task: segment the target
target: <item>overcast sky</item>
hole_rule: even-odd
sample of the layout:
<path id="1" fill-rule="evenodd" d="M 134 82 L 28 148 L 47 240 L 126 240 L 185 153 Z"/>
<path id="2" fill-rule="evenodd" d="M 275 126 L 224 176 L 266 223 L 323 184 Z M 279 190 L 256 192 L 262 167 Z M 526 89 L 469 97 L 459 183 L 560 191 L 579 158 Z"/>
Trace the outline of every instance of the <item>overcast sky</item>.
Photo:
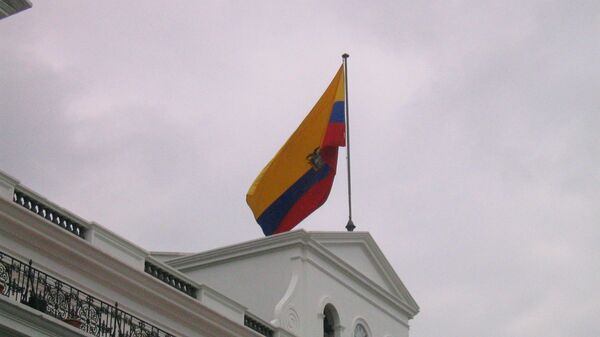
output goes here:
<path id="1" fill-rule="evenodd" d="M 359 230 L 370 231 L 422 309 L 412 322 L 411 337 L 600 337 L 600 1 L 359 1 L 355 2 L 225 1 L 34 1 L 34 8 L 0 21 L 0 168 L 27 186 L 86 219 L 93 220 L 149 250 L 196 252 L 263 236 L 245 202 L 245 193 L 255 177 L 309 111 L 339 68 L 342 53 L 349 52 L 349 69 L 354 217 Z M 346 171 L 341 164 L 327 204 L 298 226 L 307 230 L 343 230 L 347 220 Z"/>

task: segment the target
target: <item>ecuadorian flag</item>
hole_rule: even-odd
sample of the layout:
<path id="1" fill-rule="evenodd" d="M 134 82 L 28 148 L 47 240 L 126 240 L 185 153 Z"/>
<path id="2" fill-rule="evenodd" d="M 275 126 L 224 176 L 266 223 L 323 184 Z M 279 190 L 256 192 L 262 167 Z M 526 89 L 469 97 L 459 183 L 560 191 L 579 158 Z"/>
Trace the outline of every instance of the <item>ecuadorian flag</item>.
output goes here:
<path id="1" fill-rule="evenodd" d="M 344 82 L 343 65 L 322 96 L 300 125 L 283 146 L 260 173 L 251 186 L 246 196 L 246 200 L 265 235 L 269 235 L 289 231 L 326 201 L 331 189 L 336 171 L 338 152 L 338 147 L 345 145 Z"/>

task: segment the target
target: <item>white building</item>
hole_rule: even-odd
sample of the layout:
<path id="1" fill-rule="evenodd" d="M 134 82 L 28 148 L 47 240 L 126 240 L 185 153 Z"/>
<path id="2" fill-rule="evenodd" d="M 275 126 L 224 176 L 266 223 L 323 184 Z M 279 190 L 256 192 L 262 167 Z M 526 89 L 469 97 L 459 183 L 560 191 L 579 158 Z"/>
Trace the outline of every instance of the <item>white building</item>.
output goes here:
<path id="1" fill-rule="evenodd" d="M 316 336 L 401 337 L 408 336 L 410 320 L 419 310 L 417 305 L 369 234 L 365 232 L 308 232 L 301 230 L 268 237 L 196 254 L 149 252 L 93 222 L 89 222 L 51 202 L 0 171 L 0 332 L 0 336 L 123 336 L 127 337 L 244 336 L 312 337 Z"/>

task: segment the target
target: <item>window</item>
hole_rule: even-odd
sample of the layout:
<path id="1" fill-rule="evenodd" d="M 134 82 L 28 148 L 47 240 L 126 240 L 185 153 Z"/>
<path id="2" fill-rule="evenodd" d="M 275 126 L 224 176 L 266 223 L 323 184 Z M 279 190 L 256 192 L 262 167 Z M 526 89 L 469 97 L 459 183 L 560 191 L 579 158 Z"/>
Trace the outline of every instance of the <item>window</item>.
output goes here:
<path id="1" fill-rule="evenodd" d="M 339 329 L 339 318 L 336 308 L 331 304 L 327 304 L 324 309 L 323 314 L 323 337 L 337 337 L 336 329 Z"/>
<path id="2" fill-rule="evenodd" d="M 355 328 L 354 332 L 353 337 L 369 337 L 366 329 L 362 324 L 358 323 Z"/>

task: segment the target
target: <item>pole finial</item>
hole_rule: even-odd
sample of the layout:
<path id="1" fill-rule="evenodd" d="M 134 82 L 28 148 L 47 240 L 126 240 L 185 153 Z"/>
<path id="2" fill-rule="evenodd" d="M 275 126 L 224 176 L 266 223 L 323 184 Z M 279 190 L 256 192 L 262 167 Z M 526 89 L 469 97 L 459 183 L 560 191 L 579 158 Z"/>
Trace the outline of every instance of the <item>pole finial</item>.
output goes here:
<path id="1" fill-rule="evenodd" d="M 346 228 L 348 232 L 353 232 L 353 231 L 356 227 L 351 219 L 350 218 L 346 226 L 344 227 Z"/>
<path id="2" fill-rule="evenodd" d="M 342 56 L 343 59 L 347 59 L 349 56 L 350 55 L 346 53 L 345 52 Z"/>

